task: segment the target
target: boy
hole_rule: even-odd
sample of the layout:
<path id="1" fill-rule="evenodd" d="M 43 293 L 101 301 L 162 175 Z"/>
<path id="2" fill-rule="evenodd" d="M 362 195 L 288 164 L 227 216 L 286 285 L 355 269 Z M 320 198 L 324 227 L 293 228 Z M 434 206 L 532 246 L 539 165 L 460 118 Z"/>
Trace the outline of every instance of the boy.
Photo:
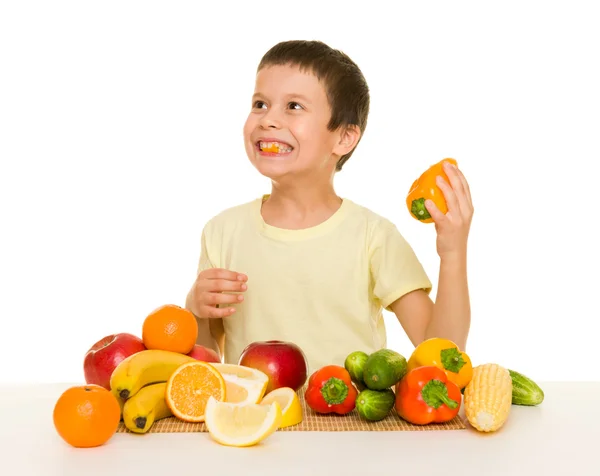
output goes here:
<path id="1" fill-rule="evenodd" d="M 390 221 L 345 198 L 336 196 L 332 179 L 350 157 L 365 130 L 369 108 L 369 90 L 360 69 L 344 54 L 316 41 L 291 41 L 280 43 L 267 52 L 259 64 L 251 111 L 244 126 L 244 143 L 249 160 L 260 173 L 272 180 L 272 193 L 223 211 L 203 227 L 198 275 L 187 296 L 186 305 L 199 319 L 199 343 L 217 350 L 227 363 L 236 363 L 245 346 L 255 341 L 276 340 L 292 341 L 305 351 L 311 373 L 327 364 L 343 365 L 346 355 L 359 349 L 369 353 L 386 346 L 382 309 L 393 311 L 413 344 L 435 336 L 449 338 L 464 350 L 471 321 L 466 270 L 467 237 L 473 212 L 468 184 L 457 167 L 445 167 L 450 183 L 439 182 L 449 207 L 445 216 L 431 203 L 425 204 L 436 224 L 438 253 L 440 257 L 439 286 L 435 305 L 429 296 L 432 285 L 410 246 Z"/>

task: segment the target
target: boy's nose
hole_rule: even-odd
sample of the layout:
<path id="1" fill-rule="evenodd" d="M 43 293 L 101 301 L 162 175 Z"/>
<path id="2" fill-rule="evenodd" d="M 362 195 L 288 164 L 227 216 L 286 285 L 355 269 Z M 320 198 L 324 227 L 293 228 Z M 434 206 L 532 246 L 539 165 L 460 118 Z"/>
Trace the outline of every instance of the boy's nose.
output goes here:
<path id="1" fill-rule="evenodd" d="M 270 112 L 266 114 L 261 118 L 260 125 L 263 129 L 272 128 L 277 129 L 281 127 L 281 121 L 275 115 L 271 110 Z"/>

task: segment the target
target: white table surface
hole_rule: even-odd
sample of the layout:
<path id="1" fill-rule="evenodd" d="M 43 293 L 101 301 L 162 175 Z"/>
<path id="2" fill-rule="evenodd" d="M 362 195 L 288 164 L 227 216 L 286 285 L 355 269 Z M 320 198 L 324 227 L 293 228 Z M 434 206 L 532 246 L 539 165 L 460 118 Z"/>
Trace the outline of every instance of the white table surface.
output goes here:
<path id="1" fill-rule="evenodd" d="M 225 447 L 213 442 L 208 433 L 178 434 L 115 434 L 104 446 L 88 449 L 72 448 L 61 440 L 52 424 L 52 412 L 56 399 L 70 384 L 0 385 L 0 438 L 1 474 L 8 476 L 20 475 L 55 476 L 127 475 L 206 476 L 246 474 L 266 476 L 273 475 L 394 475 L 526 475 L 569 474 L 600 476 L 600 382 L 540 382 L 545 394 L 545 401 L 538 407 L 512 406 L 509 419 L 499 431 L 489 434 L 479 433 L 467 424 L 467 430 L 407 432 L 277 432 L 257 446 L 246 448 Z"/>

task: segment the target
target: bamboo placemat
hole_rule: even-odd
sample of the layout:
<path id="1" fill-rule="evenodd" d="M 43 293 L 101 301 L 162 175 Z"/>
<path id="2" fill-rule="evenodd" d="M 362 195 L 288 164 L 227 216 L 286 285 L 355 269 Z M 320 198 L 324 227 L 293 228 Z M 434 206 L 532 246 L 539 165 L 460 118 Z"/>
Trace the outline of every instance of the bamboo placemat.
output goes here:
<path id="1" fill-rule="evenodd" d="M 318 414 L 308 407 L 304 399 L 305 387 L 297 393 L 303 410 L 303 421 L 296 425 L 280 429 L 277 431 L 317 431 L 326 432 L 349 431 L 415 431 L 458 430 L 467 428 L 459 416 L 446 423 L 422 425 L 413 425 L 400 418 L 394 408 L 383 420 L 375 422 L 364 420 L 358 413 L 356 409 L 346 415 L 328 414 Z M 208 432 L 204 423 L 191 423 L 182 421 L 174 417 L 169 417 L 155 422 L 147 433 L 181 433 Z M 124 433 L 129 432 L 122 421 L 118 428 L 117 433 Z"/>

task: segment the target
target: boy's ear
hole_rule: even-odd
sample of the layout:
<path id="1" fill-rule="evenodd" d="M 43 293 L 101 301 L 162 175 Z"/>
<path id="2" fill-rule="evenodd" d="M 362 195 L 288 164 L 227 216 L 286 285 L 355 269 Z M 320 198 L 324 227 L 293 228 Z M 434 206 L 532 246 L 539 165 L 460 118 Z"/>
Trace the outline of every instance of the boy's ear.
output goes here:
<path id="1" fill-rule="evenodd" d="M 347 154 L 353 150 L 356 146 L 361 136 L 360 128 L 356 125 L 348 125 L 344 126 L 340 129 L 340 135 L 339 140 L 334 149 L 335 154 L 341 157 Z"/>

